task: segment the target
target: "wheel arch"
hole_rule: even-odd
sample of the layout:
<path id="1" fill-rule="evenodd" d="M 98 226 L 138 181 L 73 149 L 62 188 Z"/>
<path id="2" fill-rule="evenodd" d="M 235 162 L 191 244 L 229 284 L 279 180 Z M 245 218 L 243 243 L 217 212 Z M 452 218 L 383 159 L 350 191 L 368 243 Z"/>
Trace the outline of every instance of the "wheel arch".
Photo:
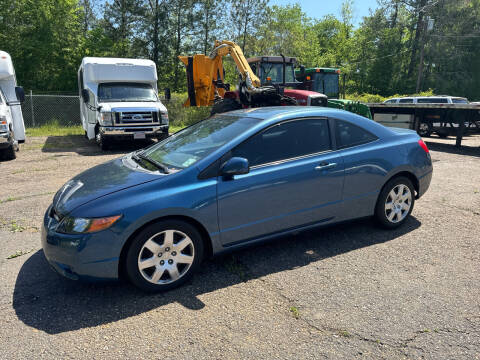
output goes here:
<path id="1" fill-rule="evenodd" d="M 381 192 L 388 182 L 395 178 L 400 177 L 405 177 L 409 179 L 412 183 L 414 187 L 415 193 L 416 191 L 415 198 L 418 198 L 419 188 L 419 181 L 415 174 L 412 172 L 407 170 L 403 170 L 393 174 L 389 177 L 386 180 L 382 186 Z"/>
<path id="2" fill-rule="evenodd" d="M 135 230 L 128 238 L 122 248 L 120 254 L 118 266 L 118 273 L 120 278 L 125 278 L 125 260 L 130 246 L 133 240 L 142 230 L 151 225 L 158 222 L 168 220 L 179 220 L 188 223 L 196 228 L 200 232 L 204 246 L 205 253 L 204 254 L 204 258 L 208 258 L 213 256 L 213 251 L 212 242 L 209 234 L 205 227 L 197 220 L 191 217 L 183 215 L 171 215 L 167 216 L 164 216 L 153 219 L 145 223 Z"/>

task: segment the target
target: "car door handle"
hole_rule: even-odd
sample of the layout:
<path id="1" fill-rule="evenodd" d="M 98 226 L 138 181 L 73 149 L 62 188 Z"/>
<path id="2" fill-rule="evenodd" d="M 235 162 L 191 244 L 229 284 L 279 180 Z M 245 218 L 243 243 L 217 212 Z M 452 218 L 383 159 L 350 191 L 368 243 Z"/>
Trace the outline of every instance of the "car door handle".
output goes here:
<path id="1" fill-rule="evenodd" d="M 316 165 L 315 170 L 325 170 L 330 169 L 336 167 L 337 164 L 335 163 L 321 162 L 317 167 Z"/>

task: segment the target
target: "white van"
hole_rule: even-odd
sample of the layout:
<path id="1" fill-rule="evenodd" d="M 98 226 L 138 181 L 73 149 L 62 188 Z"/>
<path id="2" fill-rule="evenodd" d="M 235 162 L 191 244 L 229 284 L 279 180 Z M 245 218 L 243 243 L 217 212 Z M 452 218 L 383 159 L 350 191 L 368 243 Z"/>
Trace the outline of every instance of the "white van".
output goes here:
<path id="1" fill-rule="evenodd" d="M 169 123 L 167 110 L 158 97 L 156 65 L 153 61 L 141 59 L 103 58 L 85 57 L 82 61 L 78 73 L 78 80 L 80 96 L 80 112 L 83 128 L 88 139 L 95 139 L 100 147 L 104 150 L 108 148 L 110 141 L 114 138 L 123 138 L 138 139 L 153 138 L 162 139 L 168 136 Z"/>
<path id="2" fill-rule="evenodd" d="M 17 86 L 14 68 L 10 55 L 4 51 L 0 51 L 0 155 L 9 160 L 16 157 L 15 151 L 19 151 L 18 143 L 23 143 L 25 140 L 25 129 L 21 106 L 21 102 L 23 102 L 25 97 L 24 92 L 22 87 Z"/>

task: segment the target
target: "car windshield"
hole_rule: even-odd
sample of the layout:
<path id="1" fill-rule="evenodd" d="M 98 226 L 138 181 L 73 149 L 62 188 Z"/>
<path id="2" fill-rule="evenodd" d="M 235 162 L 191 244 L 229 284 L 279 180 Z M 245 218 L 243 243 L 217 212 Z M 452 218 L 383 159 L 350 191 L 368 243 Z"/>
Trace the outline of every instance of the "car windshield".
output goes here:
<path id="1" fill-rule="evenodd" d="M 270 77 L 272 83 L 283 83 L 283 63 L 276 63 L 263 62 L 261 65 L 261 82 L 262 84 L 266 83 L 267 77 Z M 291 83 L 295 82 L 294 71 L 294 64 L 285 64 L 286 68 L 285 73 L 285 83 Z"/>
<path id="2" fill-rule="evenodd" d="M 98 92 L 99 102 L 130 102 L 135 101 L 156 102 L 158 99 L 156 92 L 152 86 L 148 84 L 136 83 L 101 83 L 98 88 Z"/>
<path id="3" fill-rule="evenodd" d="M 193 125 L 155 145 L 145 150 L 141 155 L 170 168 L 177 169 L 184 169 L 194 164 L 259 122 L 256 118 L 232 116 L 221 115 L 217 115 Z"/>
<path id="4" fill-rule="evenodd" d="M 324 73 L 320 72 L 318 73 L 314 73 L 313 78 L 313 91 L 315 91 L 327 95 L 328 98 L 333 98 L 337 99 L 339 96 L 339 75 L 336 73 Z"/>

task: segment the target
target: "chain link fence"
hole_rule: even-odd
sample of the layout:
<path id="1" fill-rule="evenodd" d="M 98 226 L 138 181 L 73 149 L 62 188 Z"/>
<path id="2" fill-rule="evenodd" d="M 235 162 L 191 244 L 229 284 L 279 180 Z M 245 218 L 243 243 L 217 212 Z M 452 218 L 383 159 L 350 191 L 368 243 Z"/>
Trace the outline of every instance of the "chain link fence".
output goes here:
<path id="1" fill-rule="evenodd" d="M 81 125 L 79 102 L 79 97 L 75 95 L 44 95 L 30 93 L 25 95 L 25 100 L 22 105 L 22 110 L 25 126 L 26 128 L 35 127 L 40 127 L 49 124 L 58 124 L 58 126 L 76 126 Z"/>
<path id="2" fill-rule="evenodd" d="M 26 128 L 39 127 L 53 124 L 60 127 L 81 126 L 79 95 L 39 94 L 33 94 L 31 92 L 26 94 L 24 103 L 22 105 L 22 110 L 25 126 Z M 196 108 L 186 108 L 182 106 L 186 99 L 186 94 L 173 94 L 170 100 L 161 99 L 162 103 L 167 107 L 169 115 L 170 124 L 174 126 L 188 126 L 209 116 L 210 112 L 210 107 Z"/>

